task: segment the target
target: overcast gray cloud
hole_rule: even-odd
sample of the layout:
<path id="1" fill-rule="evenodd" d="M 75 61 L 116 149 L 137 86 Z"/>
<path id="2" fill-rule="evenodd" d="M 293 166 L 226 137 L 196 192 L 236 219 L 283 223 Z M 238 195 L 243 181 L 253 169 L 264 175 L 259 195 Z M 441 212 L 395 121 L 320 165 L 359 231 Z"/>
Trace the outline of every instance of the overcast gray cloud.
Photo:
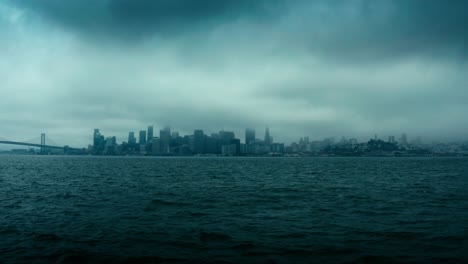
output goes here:
<path id="1" fill-rule="evenodd" d="M 259 0 L 255 1 L 245 0 L 201 0 L 197 1 L 177 0 L 141 0 L 137 1 L 119 0 L 109 0 L 95 1 L 91 0 L 75 1 L 68 1 L 52 0 L 40 1 L 20 0 L 13 3 L 39 17 L 66 28 L 88 36 L 100 39 L 104 37 L 116 40 L 134 41 L 148 38 L 155 34 L 170 36 L 189 33 L 198 30 L 208 30 L 222 23 L 228 23 L 239 19 L 262 20 L 267 18 L 271 19 L 275 13 L 280 11 L 279 8 L 284 7 L 279 0 Z"/>
<path id="2" fill-rule="evenodd" d="M 152 123 L 158 128 L 169 125 L 184 133 L 190 133 L 196 128 L 203 128 L 208 132 L 216 132 L 222 129 L 233 130 L 242 138 L 244 127 L 256 127 L 260 135 L 267 124 L 276 140 L 290 142 L 303 135 L 318 139 L 328 136 L 351 136 L 364 139 L 376 133 L 383 136 L 404 133 L 429 139 L 466 139 L 468 124 L 465 117 L 468 110 L 467 76 L 468 34 L 468 1 L 454 1 L 447 2 L 426 0 L 396 1 L 289 1 L 273 0 L 243 1 L 185 0 L 133 1 L 129 0 L 77 1 L 41 0 L 0 1 L 0 77 L 1 81 L 0 137 L 23 140 L 35 137 L 43 131 L 59 143 L 82 146 L 91 142 L 92 129 L 97 126 L 107 135 L 115 135 L 123 141 L 128 131 L 137 131 Z"/>

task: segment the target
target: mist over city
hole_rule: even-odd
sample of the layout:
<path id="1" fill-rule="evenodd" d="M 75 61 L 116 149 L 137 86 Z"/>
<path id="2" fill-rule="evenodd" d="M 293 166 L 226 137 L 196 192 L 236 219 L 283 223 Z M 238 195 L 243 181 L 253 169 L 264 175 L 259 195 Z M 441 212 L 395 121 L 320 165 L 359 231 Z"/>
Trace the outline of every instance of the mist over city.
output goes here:
<path id="1" fill-rule="evenodd" d="M 455 0 L 447 4 L 436 1 L 288 1 L 274 0 L 208 1 L 127 1 L 121 0 L 85 1 L 19 1 L 5 0 L 0 3 L 0 73 L 2 97 L 0 106 L 1 138 L 24 141 L 45 133 L 61 144 L 86 147 L 91 140 L 90 131 L 97 127 L 121 141 L 126 140 L 128 132 L 153 124 L 158 128 L 169 126 L 177 129 L 182 134 L 191 134 L 195 128 L 211 133 L 224 129 L 242 135 L 248 126 L 262 131 L 267 125 L 275 132 L 277 141 L 292 143 L 305 136 L 318 141 L 328 137 L 344 137 L 366 140 L 377 134 L 383 138 L 404 133 L 428 141 L 461 141 L 467 139 L 467 57 L 468 51 L 467 2 Z"/>

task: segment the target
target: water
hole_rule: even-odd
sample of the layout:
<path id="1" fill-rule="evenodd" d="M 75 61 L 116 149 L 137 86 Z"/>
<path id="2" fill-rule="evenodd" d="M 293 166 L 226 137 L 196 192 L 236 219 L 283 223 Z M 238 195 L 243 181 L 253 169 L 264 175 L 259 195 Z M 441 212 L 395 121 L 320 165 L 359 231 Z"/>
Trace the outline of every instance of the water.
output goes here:
<path id="1" fill-rule="evenodd" d="M 0 156 L 0 262 L 46 263 L 50 262 L 67 263 L 100 262 L 127 263 L 190 263 L 209 262 L 256 263 L 358 262 L 367 263 L 468 262 L 468 159 L 445 158 L 198 158 L 52 157 Z"/>

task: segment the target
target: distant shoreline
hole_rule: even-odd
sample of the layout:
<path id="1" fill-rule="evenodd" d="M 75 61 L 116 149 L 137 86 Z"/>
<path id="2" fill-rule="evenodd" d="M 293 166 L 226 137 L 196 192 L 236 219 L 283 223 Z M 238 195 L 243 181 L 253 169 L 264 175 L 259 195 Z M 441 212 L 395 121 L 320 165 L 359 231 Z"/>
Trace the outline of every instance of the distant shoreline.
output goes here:
<path id="1" fill-rule="evenodd" d="M 207 159 L 211 158 L 215 159 L 222 158 L 240 158 L 238 159 L 247 158 L 283 158 L 287 159 L 308 158 L 468 158 L 468 155 L 415 155 L 411 156 L 407 155 L 396 156 L 386 155 L 363 155 L 359 156 L 335 155 L 301 155 L 293 156 L 295 155 L 281 156 L 264 156 L 260 155 L 256 156 L 223 156 L 221 155 L 217 156 L 205 155 L 207 156 L 199 155 L 160 155 L 156 156 L 148 155 L 73 155 L 75 154 L 62 155 L 58 154 L 50 155 L 18 154 L 5 152 L 0 152 L 0 156 L 25 156 L 32 157 L 30 156 L 45 157 L 63 157 L 67 156 L 72 157 L 94 157 L 99 158 L 104 157 L 108 158 L 110 157 L 121 158 L 125 157 L 126 158 L 200 158 Z"/>

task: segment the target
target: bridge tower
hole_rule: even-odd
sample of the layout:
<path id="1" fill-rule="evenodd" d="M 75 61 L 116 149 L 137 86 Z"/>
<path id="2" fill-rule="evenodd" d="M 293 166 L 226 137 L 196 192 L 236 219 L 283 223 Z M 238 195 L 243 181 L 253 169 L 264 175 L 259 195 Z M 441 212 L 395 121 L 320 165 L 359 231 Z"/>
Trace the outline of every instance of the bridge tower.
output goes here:
<path id="1" fill-rule="evenodd" d="M 41 154 L 45 154 L 46 150 L 45 149 L 45 133 L 42 133 L 41 136 Z"/>

